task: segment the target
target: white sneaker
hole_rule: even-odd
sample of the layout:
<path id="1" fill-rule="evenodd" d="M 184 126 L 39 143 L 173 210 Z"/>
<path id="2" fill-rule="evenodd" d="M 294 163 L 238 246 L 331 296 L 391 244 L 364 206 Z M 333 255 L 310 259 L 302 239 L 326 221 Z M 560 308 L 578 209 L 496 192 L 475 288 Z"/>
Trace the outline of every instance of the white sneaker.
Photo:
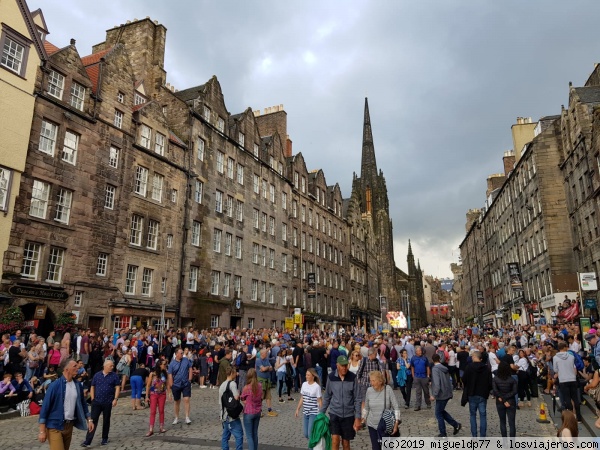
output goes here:
<path id="1" fill-rule="evenodd" d="M 186 417 L 185 421 L 188 425 L 192 423 L 191 419 L 188 417 Z"/>
<path id="2" fill-rule="evenodd" d="M 178 424 L 178 421 L 179 423 L 177 416 L 172 423 L 174 425 Z"/>
<path id="3" fill-rule="evenodd" d="M 201 384 L 200 389 L 205 389 L 208 387 L 206 385 L 202 385 Z"/>

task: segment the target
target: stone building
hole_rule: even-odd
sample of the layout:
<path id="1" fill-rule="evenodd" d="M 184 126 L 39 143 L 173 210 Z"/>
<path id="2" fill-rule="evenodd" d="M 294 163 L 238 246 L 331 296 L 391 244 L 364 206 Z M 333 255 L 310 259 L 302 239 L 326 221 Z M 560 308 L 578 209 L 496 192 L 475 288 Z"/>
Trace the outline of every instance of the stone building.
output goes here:
<path id="1" fill-rule="evenodd" d="M 323 170 L 309 168 L 301 152 L 294 154 L 287 130 L 287 114 L 281 105 L 259 111 L 228 112 L 218 79 L 214 76 L 204 84 L 178 91 L 168 84 L 164 63 L 166 27 L 148 18 L 129 22 L 107 31 L 105 41 L 93 47 L 93 54 L 81 57 L 73 41 L 63 49 L 46 42 L 47 66 L 37 72 L 35 104 L 25 167 L 16 198 L 8 251 L 4 252 L 2 290 L 12 303 L 22 307 L 28 319 L 40 319 L 40 330 L 49 329 L 57 313 L 72 312 L 78 322 L 95 329 L 158 325 L 163 314 L 167 325 L 255 328 L 281 326 L 299 307 L 305 327 L 357 326 L 371 328 L 380 324 L 380 295 L 396 308 L 403 297 L 417 315 L 422 297 L 420 268 L 409 266 L 409 273 L 399 277 L 394 263 L 392 232 L 385 179 L 377 172 L 367 103 L 365 109 L 362 176 L 354 178 L 352 196 L 344 200 L 338 184 L 327 183 Z M 309 289 L 308 276 L 314 274 L 316 290 Z"/>

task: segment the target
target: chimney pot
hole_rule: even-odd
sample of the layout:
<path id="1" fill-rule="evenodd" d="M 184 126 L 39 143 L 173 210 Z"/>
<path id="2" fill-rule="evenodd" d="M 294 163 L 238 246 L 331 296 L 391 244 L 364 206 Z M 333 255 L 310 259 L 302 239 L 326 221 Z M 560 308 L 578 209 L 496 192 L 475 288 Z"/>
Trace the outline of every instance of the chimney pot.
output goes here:
<path id="1" fill-rule="evenodd" d="M 74 45 L 73 46 L 76 44 L 76 40 L 72 38 L 70 40 L 70 45 Z"/>

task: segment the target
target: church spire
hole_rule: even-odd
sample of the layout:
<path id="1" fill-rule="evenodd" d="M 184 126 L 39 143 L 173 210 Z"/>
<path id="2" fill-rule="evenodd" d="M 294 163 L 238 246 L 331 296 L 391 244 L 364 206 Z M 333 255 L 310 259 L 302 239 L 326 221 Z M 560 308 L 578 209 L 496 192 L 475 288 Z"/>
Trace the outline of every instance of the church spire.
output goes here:
<path id="1" fill-rule="evenodd" d="M 365 98 L 363 130 L 362 155 L 361 172 L 361 177 L 363 180 L 363 186 L 369 186 L 374 189 L 376 182 L 378 173 L 373 142 L 373 138 L 368 103 L 368 98 Z"/>
<path id="2" fill-rule="evenodd" d="M 409 238 L 408 245 L 408 255 L 411 256 L 413 255 L 410 239 Z"/>

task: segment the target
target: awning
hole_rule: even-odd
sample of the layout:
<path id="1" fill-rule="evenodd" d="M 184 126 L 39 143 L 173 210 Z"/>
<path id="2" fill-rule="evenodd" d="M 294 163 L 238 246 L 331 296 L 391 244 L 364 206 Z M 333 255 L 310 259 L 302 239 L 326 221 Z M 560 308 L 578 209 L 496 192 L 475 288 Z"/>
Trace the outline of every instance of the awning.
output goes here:
<path id="1" fill-rule="evenodd" d="M 111 315 L 134 315 L 146 317 L 161 318 L 161 311 L 157 310 L 142 308 L 132 306 L 127 308 L 121 307 L 116 307 L 111 309 Z M 170 319 L 175 319 L 175 312 L 171 311 L 165 311 L 165 318 Z"/>

